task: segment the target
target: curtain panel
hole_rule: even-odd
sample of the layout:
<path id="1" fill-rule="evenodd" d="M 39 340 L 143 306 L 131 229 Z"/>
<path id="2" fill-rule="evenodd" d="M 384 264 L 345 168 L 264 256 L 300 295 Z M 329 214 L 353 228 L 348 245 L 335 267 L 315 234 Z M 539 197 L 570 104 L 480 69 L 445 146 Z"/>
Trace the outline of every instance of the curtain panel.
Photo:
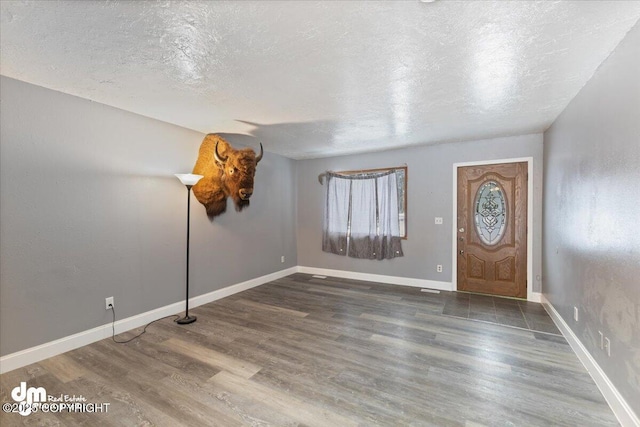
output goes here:
<path id="1" fill-rule="evenodd" d="M 339 177 L 327 174 L 327 180 L 323 227 L 323 236 L 322 247 L 323 251 L 345 256 L 347 253 L 347 236 L 351 185 L 350 181 Z"/>

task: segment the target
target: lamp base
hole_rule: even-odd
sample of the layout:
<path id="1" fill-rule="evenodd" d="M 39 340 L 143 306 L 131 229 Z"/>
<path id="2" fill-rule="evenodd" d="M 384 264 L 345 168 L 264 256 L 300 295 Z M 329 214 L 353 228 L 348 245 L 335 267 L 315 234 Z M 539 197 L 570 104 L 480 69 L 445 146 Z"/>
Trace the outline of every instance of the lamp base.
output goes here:
<path id="1" fill-rule="evenodd" d="M 176 321 L 176 323 L 181 324 L 189 324 L 195 322 L 197 318 L 196 316 L 186 316 L 182 318 L 181 318 Z"/>

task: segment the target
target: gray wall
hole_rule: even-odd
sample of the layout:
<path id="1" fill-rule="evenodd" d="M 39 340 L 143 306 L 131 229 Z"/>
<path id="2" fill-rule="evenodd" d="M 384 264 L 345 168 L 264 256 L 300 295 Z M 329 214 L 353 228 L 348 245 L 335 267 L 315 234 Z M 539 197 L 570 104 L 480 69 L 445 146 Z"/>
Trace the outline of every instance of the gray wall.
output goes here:
<path id="1" fill-rule="evenodd" d="M 79 98 L 3 77 L 0 81 L 1 98 L 0 171 L 0 354 L 4 355 L 111 322 L 111 313 L 104 309 L 104 297 L 114 296 L 119 320 L 184 299 L 187 190 L 172 174 L 189 172 L 195 162 L 202 134 Z M 210 224 L 203 207 L 192 198 L 191 295 L 195 296 L 296 265 L 295 216 L 295 162 L 266 152 L 257 170 L 255 192 L 249 208 L 238 214 L 233 208 Z M 280 263 L 280 255 L 285 255 L 287 263 Z"/>
<path id="2" fill-rule="evenodd" d="M 452 239 L 453 163 L 525 157 L 534 157 L 533 232 L 533 261 L 534 291 L 540 291 L 540 282 L 534 279 L 541 274 L 541 242 L 542 134 L 529 135 L 401 149 L 368 154 L 298 161 L 297 168 L 298 192 L 298 264 L 304 266 L 448 282 L 452 281 Z M 402 166 L 406 163 L 408 167 L 408 239 L 402 242 L 405 257 L 380 261 L 357 259 L 326 253 L 321 250 L 322 217 L 324 189 L 318 182 L 317 176 L 328 169 L 334 171 Z M 443 217 L 444 225 L 434 225 L 435 216 Z M 436 264 L 443 264 L 443 273 L 436 273 Z"/>
<path id="3" fill-rule="evenodd" d="M 545 174 L 544 197 L 544 257 L 543 292 L 635 411 L 640 414 L 640 96 L 640 24 L 636 25 L 544 135 Z M 611 339 L 611 358 L 599 349 L 599 330 Z M 579 307 L 579 323 L 573 321 L 573 306 Z"/>

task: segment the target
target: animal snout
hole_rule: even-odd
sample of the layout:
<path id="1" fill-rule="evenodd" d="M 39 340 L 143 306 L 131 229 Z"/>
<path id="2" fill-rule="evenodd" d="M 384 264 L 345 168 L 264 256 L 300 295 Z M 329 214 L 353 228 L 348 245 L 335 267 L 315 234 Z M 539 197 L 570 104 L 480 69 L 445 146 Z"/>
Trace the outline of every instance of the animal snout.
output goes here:
<path id="1" fill-rule="evenodd" d="M 253 188 L 243 188 L 239 190 L 239 194 L 241 199 L 246 200 L 250 198 L 253 192 Z"/>

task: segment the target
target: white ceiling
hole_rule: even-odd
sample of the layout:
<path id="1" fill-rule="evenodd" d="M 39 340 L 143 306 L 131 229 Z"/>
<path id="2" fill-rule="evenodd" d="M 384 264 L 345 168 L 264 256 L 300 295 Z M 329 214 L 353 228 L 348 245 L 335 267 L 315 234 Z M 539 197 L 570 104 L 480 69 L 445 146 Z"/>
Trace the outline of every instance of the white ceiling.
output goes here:
<path id="1" fill-rule="evenodd" d="M 232 2 L 194 1 L 0 1 L 0 72 L 4 75 L 203 132 L 249 135 L 230 136 L 230 140 L 253 145 L 262 140 L 266 150 L 296 159 L 389 149 L 394 147 L 540 132 L 550 125 L 640 17 L 640 1 L 437 1 L 432 3 L 413 1 L 238 1 Z"/>

